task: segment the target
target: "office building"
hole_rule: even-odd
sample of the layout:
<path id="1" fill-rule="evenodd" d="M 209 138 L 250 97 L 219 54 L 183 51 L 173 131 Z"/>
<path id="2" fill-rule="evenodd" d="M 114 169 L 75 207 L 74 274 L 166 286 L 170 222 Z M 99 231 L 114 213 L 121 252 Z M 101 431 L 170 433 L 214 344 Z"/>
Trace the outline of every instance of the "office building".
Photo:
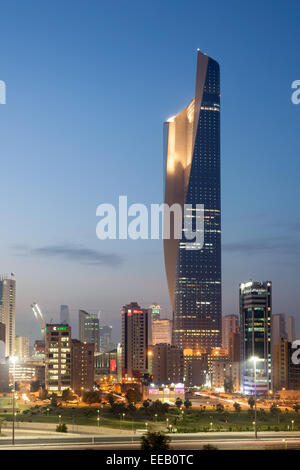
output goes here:
<path id="1" fill-rule="evenodd" d="M 239 323 L 238 316 L 236 315 L 227 315 L 222 317 L 222 347 L 226 349 L 229 349 L 229 338 L 230 334 L 238 331 Z"/>
<path id="2" fill-rule="evenodd" d="M 153 382 L 156 384 L 160 384 L 183 383 L 184 377 L 184 359 L 183 350 L 175 346 L 169 344 L 161 343 L 157 344 L 153 347 L 153 357 L 152 368 Z"/>
<path id="3" fill-rule="evenodd" d="M 287 316 L 286 319 L 286 324 L 287 338 L 290 343 L 291 343 L 296 340 L 295 325 L 295 320 L 294 316 Z"/>
<path id="4" fill-rule="evenodd" d="M 67 325 L 57 324 L 47 324 L 45 334 L 45 386 L 49 393 L 54 393 L 61 394 L 65 390 L 71 388 L 71 327 Z"/>
<path id="5" fill-rule="evenodd" d="M 99 336 L 100 352 L 106 352 L 112 349 L 113 349 L 112 338 L 112 326 L 108 326 L 104 325 L 99 327 Z"/>
<path id="6" fill-rule="evenodd" d="M 133 378 L 131 377 L 141 378 L 144 374 L 148 373 L 148 329 L 149 331 L 148 309 L 143 309 L 135 302 L 133 302 L 124 306 L 121 312 L 122 318 L 122 375 L 126 378 Z"/>
<path id="7" fill-rule="evenodd" d="M 99 352 L 100 348 L 99 341 L 99 317 L 95 314 L 90 314 L 83 310 L 79 310 L 79 340 L 82 342 L 93 343 L 95 346 L 95 352 Z"/>
<path id="8" fill-rule="evenodd" d="M 229 334 L 229 339 L 228 350 L 229 360 L 232 362 L 240 362 L 240 358 L 241 340 L 240 330 L 238 327 L 238 330 Z"/>
<path id="9" fill-rule="evenodd" d="M 5 325 L 5 351 L 6 357 L 11 357 L 9 356 L 15 355 L 15 313 L 16 291 L 16 282 L 13 278 L 1 277 L 0 280 L 0 322 Z"/>
<path id="10" fill-rule="evenodd" d="M 159 320 L 160 318 L 160 314 L 161 308 L 159 304 L 155 303 L 154 303 L 149 306 L 149 312 L 151 320 L 152 321 Z"/>
<path id="11" fill-rule="evenodd" d="M 273 346 L 272 369 L 272 390 L 276 392 L 283 389 L 289 389 L 289 344 L 287 338 L 281 337 Z"/>
<path id="12" fill-rule="evenodd" d="M 250 281 L 246 283 L 241 283 L 239 292 L 240 298 L 240 318 L 241 340 L 241 387 L 244 394 L 254 394 L 254 382 L 255 376 L 254 361 L 250 359 L 256 356 L 259 360 L 256 363 L 256 388 L 258 394 L 268 394 L 271 389 L 271 326 L 272 304 L 272 287 L 271 282 Z"/>
<path id="13" fill-rule="evenodd" d="M 240 362 L 228 362 L 218 361 L 213 363 L 211 376 L 212 378 L 212 387 L 214 391 L 221 392 L 226 392 L 230 393 L 240 391 Z"/>
<path id="14" fill-rule="evenodd" d="M 272 346 L 280 344 L 279 343 L 279 339 L 283 338 L 287 339 L 286 322 L 286 315 L 282 313 L 278 314 L 273 314 L 272 316 L 271 329 L 271 340 Z"/>
<path id="15" fill-rule="evenodd" d="M 112 351 L 96 353 L 94 358 L 95 368 L 95 380 L 98 381 L 120 383 L 122 379 L 122 351 L 121 344 L 118 344 L 117 348 L 110 350 Z"/>
<path id="16" fill-rule="evenodd" d="M 204 244 L 202 248 L 199 242 L 186 240 L 184 228 L 181 233 L 181 240 L 172 235 L 176 230 L 171 230 L 171 238 L 164 240 L 164 256 L 170 300 L 173 312 L 173 344 L 183 349 L 190 348 L 194 350 L 221 346 L 221 219 L 220 192 L 220 81 L 219 66 L 216 61 L 199 51 L 197 59 L 197 70 L 195 96 L 187 107 L 165 123 L 164 132 L 165 189 L 165 203 L 170 207 L 176 202 L 182 209 L 185 204 L 189 204 L 188 215 L 194 231 L 197 221 L 201 223 L 204 215 Z M 195 207 L 202 204 L 204 208 Z"/>
<path id="17" fill-rule="evenodd" d="M 15 355 L 18 357 L 19 361 L 24 363 L 28 361 L 30 358 L 29 346 L 30 346 L 28 337 L 20 336 L 16 336 L 15 341 Z"/>
<path id="18" fill-rule="evenodd" d="M 70 324 L 70 320 L 69 309 L 68 305 L 61 305 L 60 308 L 60 323 L 63 324 Z"/>
<path id="19" fill-rule="evenodd" d="M 152 344 L 153 346 L 160 343 L 164 343 L 171 344 L 172 342 L 172 321 L 168 319 L 162 319 L 160 320 L 153 320 L 152 323 Z"/>
<path id="20" fill-rule="evenodd" d="M 72 339 L 71 342 L 72 347 L 71 354 L 72 359 L 71 374 L 71 387 L 73 391 L 77 394 L 81 394 L 85 391 L 89 391 L 93 390 L 94 382 L 94 344 L 82 342 L 76 339 Z"/>

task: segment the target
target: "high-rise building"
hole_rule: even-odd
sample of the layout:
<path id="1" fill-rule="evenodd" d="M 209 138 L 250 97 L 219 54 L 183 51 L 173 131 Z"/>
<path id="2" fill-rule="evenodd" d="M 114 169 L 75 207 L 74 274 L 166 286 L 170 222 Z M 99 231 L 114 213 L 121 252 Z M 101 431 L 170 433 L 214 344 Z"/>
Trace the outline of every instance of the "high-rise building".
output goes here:
<path id="1" fill-rule="evenodd" d="M 148 314 L 148 309 L 143 309 L 135 302 L 133 302 L 124 306 L 121 312 L 122 316 L 122 373 L 123 377 L 134 377 L 139 378 L 148 372 L 148 333 L 149 325 Z"/>
<path id="2" fill-rule="evenodd" d="M 272 304 L 272 287 L 271 282 L 250 281 L 246 283 L 241 283 L 239 288 L 240 302 L 240 318 L 241 340 L 241 383 L 242 391 L 247 394 L 254 394 L 254 387 L 255 374 L 253 356 L 259 359 L 256 363 L 256 388 L 258 394 L 267 394 L 271 389 L 271 326 Z"/>
<path id="3" fill-rule="evenodd" d="M 295 320 L 294 316 L 287 316 L 286 319 L 286 328 L 288 341 L 292 343 L 296 339 L 295 326 Z"/>
<path id="4" fill-rule="evenodd" d="M 45 334 L 45 386 L 49 393 L 54 393 L 61 394 L 65 390 L 71 388 L 71 326 L 60 324 L 47 324 Z"/>
<path id="5" fill-rule="evenodd" d="M 115 382 L 120 383 L 122 379 L 122 349 L 121 344 L 118 344 L 116 348 L 110 351 L 97 353 L 96 352 L 94 360 L 95 364 L 95 380 L 98 380 L 106 382 Z"/>
<path id="6" fill-rule="evenodd" d="M 272 388 L 275 392 L 279 390 L 288 389 L 289 385 L 289 376 L 288 372 L 289 368 L 289 345 L 288 341 L 285 337 L 281 337 L 273 346 L 272 369 Z"/>
<path id="7" fill-rule="evenodd" d="M 171 344 L 172 342 L 172 321 L 169 319 L 162 319 L 160 320 L 153 320 L 152 323 L 152 344 L 153 346 L 160 343 L 164 343 Z"/>
<path id="8" fill-rule="evenodd" d="M 82 342 L 93 343 L 95 346 L 95 352 L 98 352 L 100 350 L 99 341 L 99 317 L 95 314 L 90 314 L 83 310 L 79 310 L 79 340 Z"/>
<path id="9" fill-rule="evenodd" d="M 16 336 L 15 341 L 15 355 L 18 357 L 19 361 L 24 363 L 28 361 L 30 358 L 29 345 L 29 339 L 28 337 L 20 336 Z"/>
<path id="10" fill-rule="evenodd" d="M 238 327 L 238 330 L 229 334 L 228 354 L 229 356 L 230 361 L 235 362 L 240 362 L 240 357 L 241 339 L 240 330 Z"/>
<path id="11" fill-rule="evenodd" d="M 168 344 L 162 344 L 156 344 L 153 348 L 153 361 L 152 366 L 153 382 L 156 384 L 160 384 L 183 383 L 184 377 L 184 361 L 183 350 L 175 346 Z"/>
<path id="12" fill-rule="evenodd" d="M 94 344 L 90 343 L 85 343 L 80 341 L 76 339 L 72 339 L 71 343 L 72 345 L 71 357 L 72 357 L 71 377 L 72 377 L 71 383 L 71 387 L 76 394 L 82 394 L 83 391 L 89 391 L 93 390 L 94 380 Z"/>
<path id="13" fill-rule="evenodd" d="M 231 333 L 236 332 L 238 331 L 239 323 L 238 316 L 236 315 L 227 315 L 222 317 L 222 347 L 226 349 L 229 349 L 229 337 Z"/>
<path id="14" fill-rule="evenodd" d="M 5 323 L 5 352 L 7 358 L 15 354 L 15 312 L 16 290 L 16 280 L 5 277 L 1 277 L 0 280 L 0 322 Z"/>
<path id="15" fill-rule="evenodd" d="M 149 306 L 149 311 L 151 319 L 151 321 L 159 320 L 160 319 L 160 315 L 161 307 L 156 303 L 154 303 Z"/>
<path id="16" fill-rule="evenodd" d="M 60 308 L 60 323 L 63 324 L 70 324 L 69 309 L 68 305 L 61 305 Z"/>
<path id="17" fill-rule="evenodd" d="M 271 341 L 272 345 L 278 345 L 281 338 L 283 338 L 287 339 L 286 324 L 286 318 L 285 314 L 281 313 L 279 314 L 274 314 L 272 315 L 271 334 Z"/>
<path id="18" fill-rule="evenodd" d="M 221 347 L 221 217 L 220 194 L 220 79 L 219 66 L 216 61 L 199 51 L 197 61 L 197 71 L 195 96 L 187 107 L 165 123 L 164 134 L 165 184 L 165 202 L 170 208 L 175 202 L 183 208 L 184 204 L 190 204 L 189 213 L 194 231 L 197 220 L 204 218 L 204 244 L 202 248 L 191 241 L 187 242 L 183 228 L 181 240 L 172 235 L 170 239 L 164 239 L 164 250 L 166 273 L 171 304 L 173 312 L 173 330 L 174 344 L 183 349 L 188 348 L 195 349 Z M 196 208 L 200 204 L 204 205 L 204 209 Z"/>
<path id="19" fill-rule="evenodd" d="M 228 391 L 240 391 L 240 362 L 224 362 L 218 361 L 213 363 L 212 368 L 211 377 L 212 375 L 212 388 L 217 391 L 227 391 L 227 389 L 227 387 L 230 388 Z"/>
<path id="20" fill-rule="evenodd" d="M 112 341 L 112 326 L 103 325 L 105 326 L 99 326 L 99 336 L 100 352 L 106 352 L 112 349 L 113 348 Z"/>

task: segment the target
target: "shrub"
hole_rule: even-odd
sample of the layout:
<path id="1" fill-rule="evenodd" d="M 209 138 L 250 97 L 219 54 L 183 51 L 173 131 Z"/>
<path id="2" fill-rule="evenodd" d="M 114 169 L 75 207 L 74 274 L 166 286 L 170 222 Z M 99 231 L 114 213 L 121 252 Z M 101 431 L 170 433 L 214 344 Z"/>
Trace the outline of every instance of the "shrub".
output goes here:
<path id="1" fill-rule="evenodd" d="M 57 425 L 56 430 L 58 432 L 62 432 L 67 433 L 67 428 L 66 424 L 62 423 L 62 424 Z"/>

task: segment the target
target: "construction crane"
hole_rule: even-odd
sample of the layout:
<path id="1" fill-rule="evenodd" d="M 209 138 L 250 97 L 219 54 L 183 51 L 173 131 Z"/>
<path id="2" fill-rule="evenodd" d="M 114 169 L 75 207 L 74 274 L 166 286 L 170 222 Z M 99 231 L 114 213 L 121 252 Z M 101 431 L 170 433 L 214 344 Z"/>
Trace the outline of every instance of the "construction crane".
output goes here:
<path id="1" fill-rule="evenodd" d="M 36 302 L 34 302 L 31 306 L 33 313 L 36 319 L 39 323 L 40 324 L 42 340 L 44 337 L 46 326 L 46 321 L 42 312 L 40 309 L 40 308 Z"/>

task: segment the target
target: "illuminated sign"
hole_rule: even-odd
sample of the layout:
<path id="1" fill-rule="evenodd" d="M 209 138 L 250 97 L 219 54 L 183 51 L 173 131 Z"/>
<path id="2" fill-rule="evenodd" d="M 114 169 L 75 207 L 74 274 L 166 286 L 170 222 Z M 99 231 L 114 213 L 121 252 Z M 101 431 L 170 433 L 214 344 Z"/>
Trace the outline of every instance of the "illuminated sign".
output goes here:
<path id="1" fill-rule="evenodd" d="M 116 370 L 116 361 L 115 359 L 111 359 L 110 362 L 110 370 L 111 372 L 115 372 Z"/>

